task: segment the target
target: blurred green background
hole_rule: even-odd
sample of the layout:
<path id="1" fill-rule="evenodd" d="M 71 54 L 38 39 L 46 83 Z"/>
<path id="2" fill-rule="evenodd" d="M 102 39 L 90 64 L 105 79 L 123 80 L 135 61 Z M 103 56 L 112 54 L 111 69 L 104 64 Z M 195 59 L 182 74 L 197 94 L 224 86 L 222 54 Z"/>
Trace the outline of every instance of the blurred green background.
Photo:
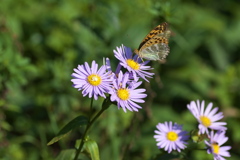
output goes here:
<path id="1" fill-rule="evenodd" d="M 142 87 L 146 88 L 148 96 L 142 110 L 137 113 L 125 113 L 113 105 L 103 114 L 90 131 L 90 137 L 98 142 L 101 159 L 106 160 L 117 160 L 124 159 L 138 160 L 153 159 L 159 151 L 153 138 L 156 123 L 167 121 L 173 121 L 184 125 L 184 129 L 189 130 L 194 129 L 197 123 L 185 106 L 193 100 L 204 100 L 208 103 L 213 102 L 215 107 L 218 106 L 225 116 L 223 120 L 227 122 L 229 140 L 226 145 L 232 145 L 230 160 L 240 160 L 240 51 L 240 4 L 238 0 L 207 0 L 198 0 L 194 1 L 186 0 L 121 0 L 117 1 L 107 0 L 44 0 L 40 1 L 28 0 L 2 0 L 0 6 L 0 159 L 7 160 L 22 160 L 55 159 L 63 149 L 74 148 L 75 140 L 80 137 L 81 129 L 74 130 L 69 136 L 50 146 L 46 145 L 58 132 L 62 127 L 74 118 L 79 115 L 88 113 L 90 100 L 82 97 L 82 94 L 72 87 L 71 74 L 77 65 L 94 60 L 101 66 L 103 57 L 109 57 L 113 66 L 119 62 L 114 58 L 113 50 L 122 44 L 133 49 L 137 47 L 148 32 L 162 22 L 168 22 L 173 33 L 169 43 L 171 50 L 165 63 L 151 62 L 155 76 L 149 83 L 145 82 Z M 190 159 L 199 160 L 212 160 L 212 156 L 202 151 L 195 151 L 190 155 Z M 102 98 L 94 102 L 94 109 L 99 111 Z"/>

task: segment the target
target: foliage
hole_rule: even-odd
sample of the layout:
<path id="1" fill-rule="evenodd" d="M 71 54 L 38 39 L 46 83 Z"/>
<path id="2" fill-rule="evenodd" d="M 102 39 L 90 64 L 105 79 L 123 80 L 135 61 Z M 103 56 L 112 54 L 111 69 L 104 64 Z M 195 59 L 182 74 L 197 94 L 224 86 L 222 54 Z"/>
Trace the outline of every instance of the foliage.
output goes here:
<path id="1" fill-rule="evenodd" d="M 202 100 L 211 101 L 224 112 L 225 120 L 228 124 L 227 134 L 230 138 L 228 142 L 232 147 L 230 160 L 239 159 L 240 129 L 239 123 L 240 119 L 239 113 L 240 109 L 239 101 L 240 95 L 240 35 L 240 5 L 237 0 L 221 1 L 209 1 L 199 0 L 195 1 L 165 0 L 131 0 L 114 1 L 106 0 L 100 1 L 88 0 L 45 0 L 39 1 L 29 0 L 9 1 L 1 1 L 0 10 L 0 159 L 7 160 L 14 159 L 18 160 L 33 159 L 55 159 L 59 154 L 72 153 L 74 142 L 83 131 L 81 127 L 65 138 L 50 146 L 46 144 L 56 136 L 60 129 L 76 116 L 88 114 L 90 100 L 82 97 L 82 94 L 72 87 L 71 78 L 72 69 L 86 61 L 96 60 L 99 64 L 103 57 L 109 57 L 114 64 L 115 59 L 112 52 L 115 47 L 123 44 L 133 49 L 137 47 L 145 35 L 154 27 L 162 22 L 168 22 L 173 33 L 170 39 L 170 54 L 164 64 L 152 61 L 155 77 L 142 85 L 147 89 L 148 96 L 142 110 L 137 113 L 125 113 L 112 105 L 98 120 L 91 130 L 91 138 L 97 142 L 101 159 L 153 159 L 159 153 L 153 136 L 156 123 L 172 120 L 185 125 L 186 129 L 194 127 L 196 123 L 185 107 L 192 100 Z M 197 154 L 203 151 L 197 151 L 189 158 L 197 160 L 213 158 L 208 155 Z M 103 99 L 93 102 L 95 111 L 100 110 Z M 62 153 L 62 149 L 69 149 Z"/>

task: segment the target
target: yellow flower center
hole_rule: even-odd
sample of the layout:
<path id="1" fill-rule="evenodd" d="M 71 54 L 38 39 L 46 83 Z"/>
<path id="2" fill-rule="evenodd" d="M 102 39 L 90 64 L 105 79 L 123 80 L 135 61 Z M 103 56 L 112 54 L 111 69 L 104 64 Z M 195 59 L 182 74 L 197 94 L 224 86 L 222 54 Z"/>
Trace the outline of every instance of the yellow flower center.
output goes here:
<path id="1" fill-rule="evenodd" d="M 219 148 L 220 148 L 218 144 L 217 143 L 213 143 L 212 145 L 213 153 L 218 154 L 219 152 Z"/>
<path id="2" fill-rule="evenodd" d="M 87 80 L 90 84 L 94 86 L 99 86 L 97 85 L 101 84 L 102 80 L 100 76 L 96 74 L 92 74 L 88 76 L 87 79 Z"/>
<path id="3" fill-rule="evenodd" d="M 178 138 L 178 134 L 175 132 L 171 131 L 167 133 L 167 139 L 171 141 L 176 141 Z"/>
<path id="4" fill-rule="evenodd" d="M 131 59 L 129 59 L 126 61 L 128 65 L 129 66 L 133 69 L 135 70 L 139 70 L 140 66 L 138 63 Z"/>
<path id="5" fill-rule="evenodd" d="M 130 95 L 129 91 L 127 90 L 129 89 L 126 89 L 122 88 L 118 90 L 117 93 L 118 97 L 122 100 L 128 100 Z"/>
<path id="6" fill-rule="evenodd" d="M 205 127 L 209 127 L 211 125 L 211 121 L 208 117 L 204 116 L 201 116 L 200 119 L 202 123 Z"/>

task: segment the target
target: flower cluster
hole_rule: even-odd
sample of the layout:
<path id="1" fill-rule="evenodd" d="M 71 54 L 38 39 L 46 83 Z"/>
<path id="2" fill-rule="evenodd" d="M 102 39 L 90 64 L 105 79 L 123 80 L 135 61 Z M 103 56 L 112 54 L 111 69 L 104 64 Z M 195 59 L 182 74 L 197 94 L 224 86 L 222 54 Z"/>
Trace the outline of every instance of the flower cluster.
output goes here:
<path id="1" fill-rule="evenodd" d="M 207 154 L 213 154 L 214 160 L 226 160 L 222 157 L 230 157 L 229 150 L 232 148 L 229 146 L 221 146 L 229 139 L 224 135 L 227 129 L 225 126 L 227 122 L 220 122 L 218 121 L 224 117 L 222 112 L 217 113 L 218 109 L 217 107 L 212 109 L 213 105 L 212 103 L 209 103 L 205 110 L 205 102 L 200 103 L 199 101 L 193 101 L 186 106 L 189 110 L 197 120 L 199 124 L 198 126 L 199 132 L 196 134 L 200 137 L 202 135 L 206 135 L 206 140 L 204 141 L 207 147 Z M 167 122 L 163 123 L 160 123 L 156 126 L 158 130 L 155 130 L 156 135 L 154 135 L 155 140 L 156 139 L 158 148 L 162 148 L 169 153 L 176 149 L 180 153 L 182 149 L 186 148 L 187 140 L 189 140 L 189 136 L 187 131 L 183 131 L 181 126 L 177 124 L 172 124 L 172 122 Z"/>
<path id="2" fill-rule="evenodd" d="M 72 78 L 73 86 L 82 92 L 83 96 L 87 96 L 96 100 L 100 97 L 107 98 L 106 94 L 108 94 L 109 99 L 125 112 L 130 111 L 137 111 L 142 108 L 139 104 L 145 102 L 143 98 L 147 97 L 146 90 L 138 87 L 143 83 L 139 80 L 142 79 L 148 82 L 147 78 L 151 78 L 155 74 L 148 71 L 154 69 L 147 65 L 149 61 L 142 62 L 141 58 L 136 55 L 133 55 L 131 49 L 122 45 L 114 50 L 114 55 L 119 61 L 116 71 L 112 70 L 109 58 L 104 59 L 106 65 L 102 65 L 98 70 L 98 64 L 94 61 L 92 61 L 91 67 L 86 61 L 84 65 L 78 65 L 78 67 L 74 69 L 74 73 L 72 73 Z M 207 153 L 213 154 L 214 160 L 224 160 L 224 157 L 230 157 L 229 150 L 232 148 L 229 146 L 221 146 L 229 139 L 225 135 L 227 122 L 219 122 L 224 117 L 222 112 L 218 112 L 218 107 L 213 108 L 213 104 L 209 103 L 205 109 L 205 102 L 196 101 L 192 101 L 187 106 L 188 109 L 198 121 L 198 126 L 197 137 L 202 137 L 206 138 L 205 143 L 207 147 Z M 158 123 L 156 127 L 154 138 L 156 139 L 158 148 L 161 148 L 168 152 L 176 151 L 180 152 L 187 147 L 187 142 L 190 136 L 188 132 L 183 130 L 181 125 L 171 122 L 166 122 L 164 123 Z"/>
<path id="3" fill-rule="evenodd" d="M 213 154 L 214 158 L 214 160 L 223 160 L 225 159 L 221 156 L 230 157 L 228 150 L 232 149 L 231 148 L 230 146 L 225 146 L 221 147 L 221 145 L 225 143 L 228 139 L 225 135 L 227 128 L 224 126 L 228 123 L 224 122 L 219 122 L 219 119 L 220 120 L 224 117 L 222 112 L 218 112 L 218 107 L 216 107 L 212 109 L 213 105 L 212 103 L 209 103 L 205 110 L 205 103 L 203 100 L 201 104 L 199 100 L 195 102 L 193 101 L 188 104 L 187 107 L 193 115 L 197 120 L 199 124 L 198 127 L 199 131 L 199 135 L 206 134 L 208 138 L 208 139 L 204 141 L 208 148 L 207 152 L 210 154 Z"/>
<path id="4" fill-rule="evenodd" d="M 141 59 L 137 55 L 133 56 L 131 49 L 126 47 L 122 45 L 122 46 L 113 51 L 115 56 L 119 61 L 119 63 L 115 72 L 113 72 L 108 58 L 105 59 L 105 65 L 102 65 L 98 70 L 98 64 L 93 60 L 91 67 L 86 63 L 75 68 L 72 74 L 73 80 L 72 78 L 73 86 L 78 89 L 82 91 L 83 96 L 88 96 L 97 100 L 99 96 L 106 98 L 106 94 L 110 94 L 111 101 L 117 103 L 118 108 L 122 108 L 124 112 L 128 111 L 137 111 L 142 107 L 137 104 L 146 102 L 142 99 L 147 96 L 144 92 L 147 90 L 140 88 L 138 88 L 143 82 L 138 80 L 141 78 L 148 82 L 147 78 L 151 78 L 154 74 L 149 72 L 152 68 L 146 64 L 150 61 L 141 62 Z"/>

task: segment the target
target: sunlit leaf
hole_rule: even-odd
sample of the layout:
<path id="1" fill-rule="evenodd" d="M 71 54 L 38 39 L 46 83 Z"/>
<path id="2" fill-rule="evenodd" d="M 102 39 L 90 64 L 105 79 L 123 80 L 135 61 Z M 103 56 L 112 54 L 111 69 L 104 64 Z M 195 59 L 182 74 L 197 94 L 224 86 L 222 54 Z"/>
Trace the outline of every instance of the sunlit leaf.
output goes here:
<path id="1" fill-rule="evenodd" d="M 96 141 L 93 140 L 88 137 L 90 136 L 86 136 L 84 140 L 84 146 L 83 144 L 82 154 L 83 152 L 85 156 L 86 155 L 93 160 L 100 160 L 98 146 L 96 142 Z M 82 140 L 80 139 L 76 141 L 75 147 L 78 149 Z"/>
<path id="2" fill-rule="evenodd" d="M 86 141 L 84 145 L 85 145 L 86 152 L 87 151 L 90 155 L 92 160 L 100 160 L 98 147 L 97 143 L 93 140 L 89 139 L 91 140 Z"/>

